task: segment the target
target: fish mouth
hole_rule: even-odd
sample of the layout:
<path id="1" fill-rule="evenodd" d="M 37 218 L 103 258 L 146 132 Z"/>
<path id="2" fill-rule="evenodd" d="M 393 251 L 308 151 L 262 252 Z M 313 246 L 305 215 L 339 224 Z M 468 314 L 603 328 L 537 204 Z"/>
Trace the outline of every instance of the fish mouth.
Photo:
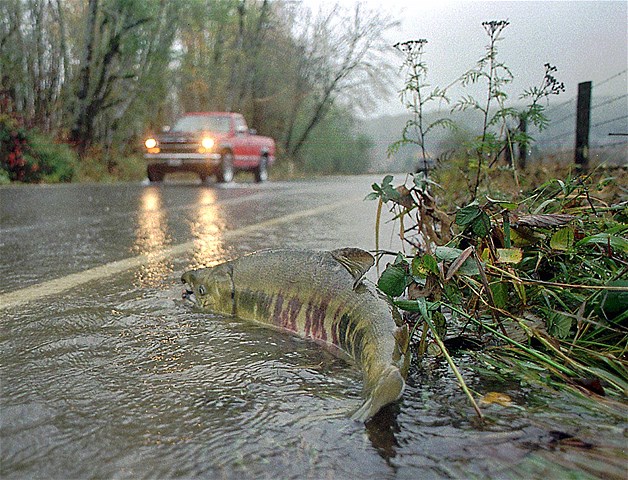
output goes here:
<path id="1" fill-rule="evenodd" d="M 193 290 L 191 290 L 187 288 L 185 288 L 182 292 L 181 296 L 183 300 L 188 301 L 194 304 L 196 303 L 196 299 Z"/>
<path id="2" fill-rule="evenodd" d="M 185 301 L 192 302 L 190 303 L 196 304 L 196 299 L 190 279 L 188 272 L 182 276 L 181 280 L 184 285 L 184 288 L 181 294 L 181 298 Z"/>

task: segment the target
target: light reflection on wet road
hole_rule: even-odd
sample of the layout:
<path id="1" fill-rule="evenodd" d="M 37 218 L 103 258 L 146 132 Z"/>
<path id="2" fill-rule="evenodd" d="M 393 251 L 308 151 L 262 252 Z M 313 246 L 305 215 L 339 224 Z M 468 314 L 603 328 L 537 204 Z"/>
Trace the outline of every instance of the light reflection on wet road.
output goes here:
<path id="1" fill-rule="evenodd" d="M 284 246 L 323 249 L 351 246 L 373 249 L 376 203 L 361 201 L 378 177 L 343 177 L 311 181 L 237 185 L 224 188 L 182 184 L 156 186 L 124 185 L 73 185 L 0 188 L 0 304 L 18 296 L 27 299 L 13 307 L 1 309 L 0 478 L 539 478 L 575 472 L 606 472 L 609 478 L 622 471 L 588 452 L 549 451 L 549 429 L 570 429 L 590 440 L 588 426 L 596 424 L 608 456 L 622 445 L 622 423 L 575 405 L 535 411 L 527 390 L 514 383 L 488 385 L 463 366 L 471 359 L 457 358 L 474 390 L 501 390 L 513 397 L 521 409 L 488 408 L 489 424 L 480 428 L 446 366 L 436 360 L 413 370 L 403 401 L 366 426 L 350 421 L 346 415 L 359 403 L 361 383 L 358 372 L 314 344 L 233 319 L 198 313 L 181 303 L 178 277 L 186 268 L 210 265 L 257 249 Z M 396 249 L 392 223 L 383 232 L 384 248 Z M 48 287 L 68 282 L 67 287 L 46 294 Z M 539 393 L 535 404 L 546 401 Z"/>

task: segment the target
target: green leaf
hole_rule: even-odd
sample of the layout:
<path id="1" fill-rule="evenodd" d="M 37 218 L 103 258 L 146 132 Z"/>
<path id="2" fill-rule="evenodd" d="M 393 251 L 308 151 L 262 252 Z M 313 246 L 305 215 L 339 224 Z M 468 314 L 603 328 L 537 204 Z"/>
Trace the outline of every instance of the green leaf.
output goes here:
<path id="1" fill-rule="evenodd" d="M 527 295 L 525 285 L 516 281 L 512 282 L 513 287 L 519 298 L 524 305 L 527 304 Z"/>
<path id="2" fill-rule="evenodd" d="M 508 210 L 513 210 L 517 209 L 519 205 L 516 203 L 504 200 L 501 200 L 493 199 L 487 196 L 488 197 L 486 197 L 488 201 Z"/>
<path id="3" fill-rule="evenodd" d="M 556 231 L 552 236 L 550 240 L 550 247 L 555 250 L 564 251 L 568 251 L 573 248 L 574 240 L 574 232 L 573 228 L 569 227 L 565 227 Z"/>
<path id="4" fill-rule="evenodd" d="M 432 319 L 438 335 L 443 339 L 447 334 L 447 324 L 445 316 L 439 311 L 434 311 L 432 315 Z"/>
<path id="5" fill-rule="evenodd" d="M 480 237 L 484 237 L 488 236 L 491 230 L 491 224 L 489 216 L 485 212 L 481 211 L 479 215 L 474 219 L 471 225 L 473 232 Z"/>
<path id="6" fill-rule="evenodd" d="M 412 274 L 416 276 L 425 276 L 430 273 L 435 275 L 439 275 L 438 261 L 430 254 L 426 254 L 420 257 L 418 256 L 414 257 L 412 261 Z"/>
<path id="7" fill-rule="evenodd" d="M 559 312 L 552 312 L 547 319 L 547 327 L 550 334 L 559 338 L 565 338 L 569 335 L 572 324 L 572 318 L 565 315 Z"/>
<path id="8" fill-rule="evenodd" d="M 391 265 L 389 264 L 379 278 L 377 286 L 382 292 L 392 297 L 396 297 L 402 295 L 406 287 L 406 273 L 404 268 L 399 265 Z"/>
<path id="9" fill-rule="evenodd" d="M 414 312 L 419 312 L 420 310 L 419 306 L 416 300 L 396 300 L 392 303 L 397 307 L 405 311 Z"/>
<path id="10" fill-rule="evenodd" d="M 447 262 L 454 262 L 463 252 L 463 250 L 450 247 L 441 246 L 435 248 L 435 255 L 438 260 L 443 260 Z M 457 269 L 457 273 L 465 275 L 476 275 L 480 273 L 474 258 L 468 258 L 461 267 Z"/>
<path id="11" fill-rule="evenodd" d="M 497 248 L 498 260 L 499 263 L 505 263 L 516 264 L 520 262 L 523 257 L 523 253 L 521 249 L 516 247 L 514 248 Z"/>
<path id="12" fill-rule="evenodd" d="M 609 286 L 626 288 L 626 291 L 614 290 L 610 290 L 605 293 L 600 304 L 600 307 L 606 317 L 613 319 L 615 317 L 623 313 L 628 311 L 628 280 L 616 280 L 608 283 Z"/>
<path id="13" fill-rule="evenodd" d="M 443 188 L 439 184 L 431 180 L 425 173 L 422 172 L 413 176 L 413 182 L 416 187 L 421 190 L 426 190 L 429 185 L 432 185 L 439 188 Z"/>
<path id="14" fill-rule="evenodd" d="M 477 204 L 472 204 L 462 208 L 456 212 L 455 223 L 463 227 L 472 223 L 482 212 L 480 208 Z"/>
<path id="15" fill-rule="evenodd" d="M 430 318 L 430 316 L 428 312 L 427 304 L 425 298 L 420 298 L 416 300 L 418 308 L 420 312 L 424 318 Z"/>
<path id="16" fill-rule="evenodd" d="M 507 283 L 501 282 L 497 282 L 489 285 L 490 287 L 495 305 L 498 308 L 503 309 L 507 306 L 508 300 L 508 287 Z"/>
<path id="17" fill-rule="evenodd" d="M 611 247 L 628 254 L 628 242 L 624 238 L 609 234 L 610 233 L 600 233 L 595 235 L 589 236 L 584 238 L 578 242 L 577 242 L 576 246 L 580 246 L 594 244 L 606 245 L 610 244 Z"/>
<path id="18" fill-rule="evenodd" d="M 615 226 L 606 230 L 606 233 L 613 235 L 616 234 L 624 234 L 628 233 L 628 224 L 619 224 Z"/>
<path id="19" fill-rule="evenodd" d="M 371 184 L 374 191 L 369 194 L 365 199 L 366 200 L 376 199 L 381 197 L 382 201 L 385 202 L 396 199 L 400 197 L 399 193 L 391 184 L 393 177 L 392 175 L 386 175 L 383 180 L 381 186 L 376 183 Z"/>
<path id="20" fill-rule="evenodd" d="M 420 298 L 413 300 L 393 300 L 393 304 L 397 307 L 403 310 L 411 312 L 420 312 L 424 316 L 429 314 L 429 312 L 439 309 L 439 302 L 426 302 L 425 298 Z"/>
<path id="21" fill-rule="evenodd" d="M 474 254 L 474 247 L 470 246 L 462 252 L 460 256 L 456 260 L 452 262 L 447 271 L 444 278 L 446 282 L 450 280 L 463 266 L 468 259 Z"/>
<path id="22" fill-rule="evenodd" d="M 438 246 L 435 250 L 435 254 L 437 259 L 450 262 L 453 261 L 459 257 L 463 250 L 457 248 L 444 246 Z"/>

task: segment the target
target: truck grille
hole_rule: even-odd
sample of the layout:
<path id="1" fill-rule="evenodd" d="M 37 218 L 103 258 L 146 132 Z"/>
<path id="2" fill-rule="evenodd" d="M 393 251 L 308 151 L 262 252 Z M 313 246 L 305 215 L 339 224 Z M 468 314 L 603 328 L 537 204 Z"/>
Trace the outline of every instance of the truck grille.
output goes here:
<path id="1" fill-rule="evenodd" d="M 159 147 L 162 153 L 196 153 L 199 147 L 198 144 L 161 142 L 160 141 Z"/>

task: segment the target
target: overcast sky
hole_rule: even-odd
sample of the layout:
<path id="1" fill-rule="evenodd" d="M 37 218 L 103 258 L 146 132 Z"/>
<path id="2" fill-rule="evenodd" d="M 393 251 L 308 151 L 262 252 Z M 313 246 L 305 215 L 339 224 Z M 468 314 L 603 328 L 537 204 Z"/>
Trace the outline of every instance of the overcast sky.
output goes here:
<path id="1" fill-rule="evenodd" d="M 429 68 L 428 81 L 433 86 L 446 86 L 475 64 L 484 52 L 488 37 L 480 23 L 489 20 L 507 20 L 511 23 L 504 32 L 504 39 L 499 46 L 499 54 L 502 61 L 511 67 L 515 80 L 509 90 L 512 98 L 517 97 L 522 90 L 540 82 L 543 76 L 544 64 L 548 62 L 557 67 L 556 77 L 566 85 L 566 92 L 553 101 L 559 103 L 575 96 L 578 82 L 593 81 L 593 95 L 628 93 L 628 76 L 625 72 L 628 65 L 628 1 L 497 1 L 423 0 L 362 0 L 366 5 L 402 22 L 400 28 L 389 34 L 391 44 L 401 41 L 423 38 L 429 40 L 424 58 Z M 404 112 L 396 95 L 374 107 L 372 115 Z M 332 0 L 305 0 L 311 7 L 333 5 Z M 623 74 L 596 89 L 596 85 L 623 71 Z M 350 7 L 355 0 L 341 0 L 340 5 Z"/>

